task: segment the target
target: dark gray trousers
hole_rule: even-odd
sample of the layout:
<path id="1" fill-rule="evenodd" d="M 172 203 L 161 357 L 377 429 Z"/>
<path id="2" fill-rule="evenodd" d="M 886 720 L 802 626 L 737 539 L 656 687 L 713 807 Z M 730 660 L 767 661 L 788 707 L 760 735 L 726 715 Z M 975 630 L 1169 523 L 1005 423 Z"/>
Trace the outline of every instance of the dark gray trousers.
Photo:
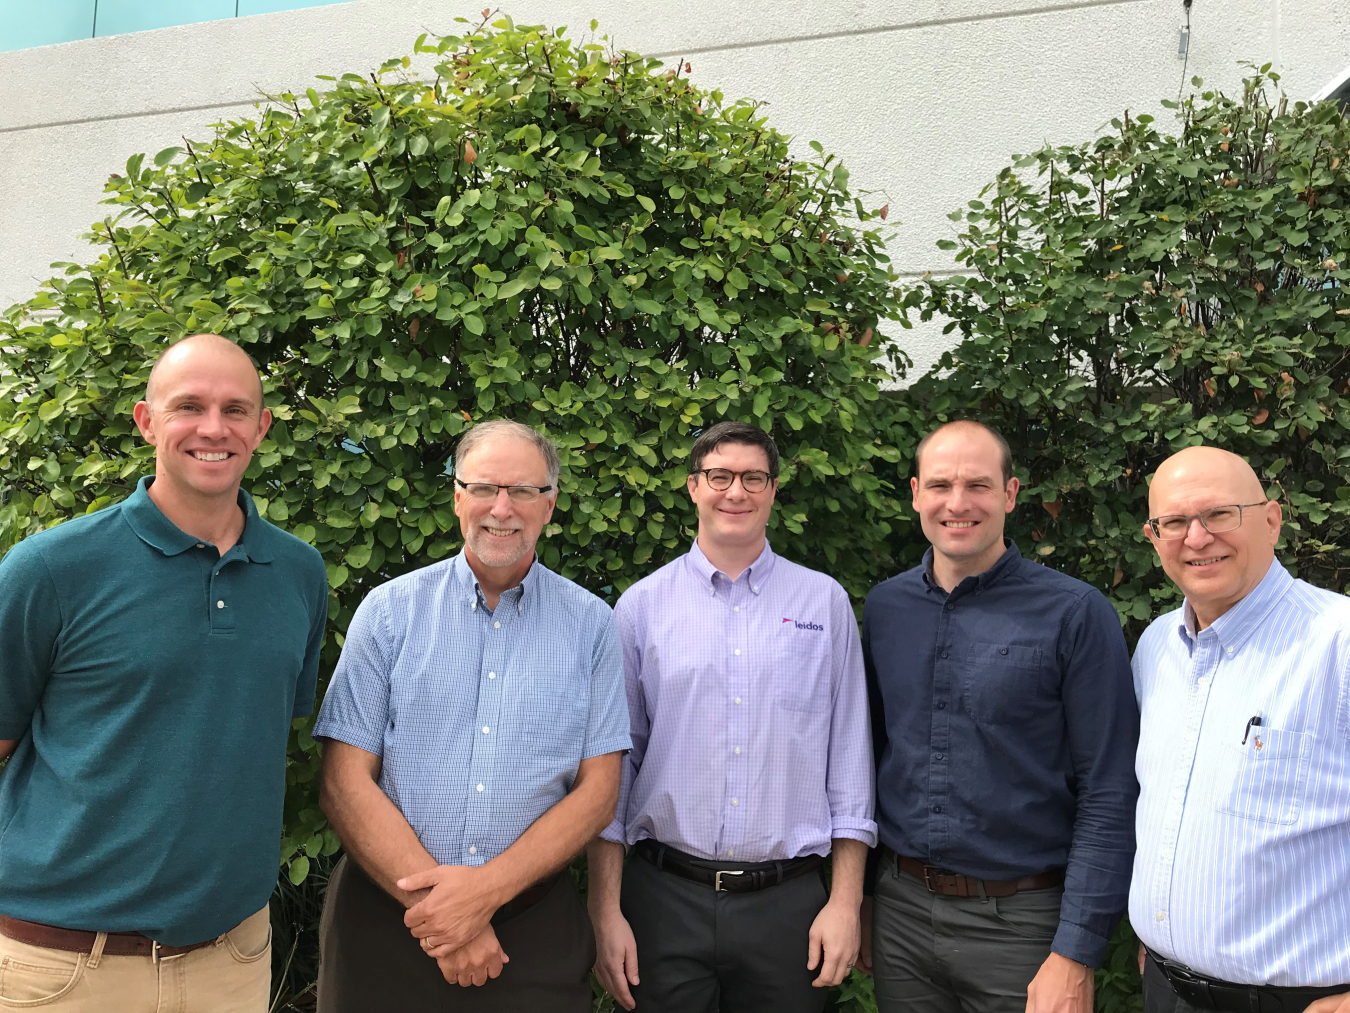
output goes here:
<path id="1" fill-rule="evenodd" d="M 642 856 L 633 855 L 625 864 L 620 906 L 635 935 L 640 983 L 631 990 L 641 1013 L 822 1013 L 828 990 L 811 986 L 818 972 L 807 971 L 810 926 L 828 898 L 821 876 L 815 872 L 750 894 L 715 893 L 712 888 L 658 870 Z M 719 868 L 739 868 L 740 863 L 720 863 Z"/>
<path id="2" fill-rule="evenodd" d="M 1144 1013 L 1208 1013 L 1189 1003 L 1176 994 L 1162 971 L 1151 958 L 1144 962 L 1143 984 Z"/>
<path id="3" fill-rule="evenodd" d="M 426 955 L 403 922 L 404 907 L 375 884 L 359 867 L 344 857 L 331 875 L 320 927 L 320 964 L 317 1013 L 590 1013 L 592 995 L 588 976 L 596 954 L 590 920 L 569 874 L 564 872 L 545 899 L 513 917 L 492 919 L 493 929 L 510 960 L 499 977 L 476 987 L 447 983 L 434 960 Z"/>
<path id="4" fill-rule="evenodd" d="M 1062 888 L 1027 891 L 1004 898 L 959 898 L 932 894 L 918 879 L 895 869 L 894 863 L 879 870 L 873 902 L 872 940 L 874 976 L 879 1013 L 1025 1013 L 1028 986 L 1048 956 L 1059 923 Z"/>

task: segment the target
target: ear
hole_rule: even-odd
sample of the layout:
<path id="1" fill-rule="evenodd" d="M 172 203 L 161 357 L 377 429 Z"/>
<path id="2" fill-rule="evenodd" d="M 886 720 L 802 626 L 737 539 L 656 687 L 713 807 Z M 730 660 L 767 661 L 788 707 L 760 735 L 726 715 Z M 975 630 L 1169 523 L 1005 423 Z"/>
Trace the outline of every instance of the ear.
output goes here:
<path id="1" fill-rule="evenodd" d="M 152 414 L 148 402 L 142 400 L 135 405 L 133 411 L 133 418 L 143 438 L 149 445 L 155 445 Z"/>
<path id="2" fill-rule="evenodd" d="M 687 477 L 686 484 L 687 491 L 692 501 L 695 496 L 695 492 L 698 482 L 698 476 L 693 474 L 692 474 Z"/>
<path id="3" fill-rule="evenodd" d="M 1150 524 L 1146 522 L 1142 526 L 1145 535 L 1147 539 L 1152 545 L 1156 552 L 1158 552 L 1158 546 Z"/>
<path id="4" fill-rule="evenodd" d="M 1008 481 L 1005 489 L 1006 497 L 1005 513 L 1011 513 L 1016 505 L 1016 500 L 1020 487 L 1020 482 L 1018 478 L 1014 477 Z"/>
<path id="5" fill-rule="evenodd" d="M 910 478 L 911 497 L 912 501 L 916 501 L 919 487 L 919 484 L 917 476 Z"/>

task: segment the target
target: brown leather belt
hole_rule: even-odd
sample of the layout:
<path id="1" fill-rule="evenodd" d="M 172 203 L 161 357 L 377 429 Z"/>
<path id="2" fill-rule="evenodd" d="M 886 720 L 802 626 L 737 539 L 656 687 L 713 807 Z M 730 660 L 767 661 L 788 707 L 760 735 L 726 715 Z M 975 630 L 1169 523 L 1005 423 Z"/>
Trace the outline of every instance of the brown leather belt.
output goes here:
<path id="1" fill-rule="evenodd" d="M 1064 881 L 1064 870 L 1053 870 L 1015 880 L 1001 881 L 982 880 L 949 871 L 909 857 L 893 853 L 898 869 L 922 881 L 930 892 L 946 896 L 965 897 L 1006 897 L 1024 891 L 1047 889 L 1061 885 Z"/>
<path id="2" fill-rule="evenodd" d="M 70 930 L 21 920 L 0 915 L 0 935 L 34 946 L 79 953 L 92 953 L 97 934 L 91 931 Z M 163 945 L 140 933 L 108 933 L 102 954 L 109 956 L 139 956 L 160 959 L 177 956 L 214 944 L 215 939 L 182 946 Z"/>

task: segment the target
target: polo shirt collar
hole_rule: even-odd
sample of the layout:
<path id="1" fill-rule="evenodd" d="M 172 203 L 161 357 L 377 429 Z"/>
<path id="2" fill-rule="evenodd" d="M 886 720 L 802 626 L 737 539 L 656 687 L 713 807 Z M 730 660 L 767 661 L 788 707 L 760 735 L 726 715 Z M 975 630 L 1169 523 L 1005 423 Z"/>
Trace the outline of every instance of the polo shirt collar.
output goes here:
<path id="1" fill-rule="evenodd" d="M 136 535 L 166 556 L 174 556 L 202 544 L 197 538 L 181 530 L 165 515 L 149 496 L 148 489 L 155 480 L 154 476 L 145 476 L 139 480 L 136 490 L 122 505 L 123 515 Z M 241 487 L 237 494 L 237 501 L 245 516 L 245 525 L 237 544 L 229 550 L 257 563 L 272 562 L 273 556 L 268 541 L 266 526 L 259 515 L 251 497 Z"/>
<path id="2" fill-rule="evenodd" d="M 775 568 L 776 556 L 766 538 L 764 548 L 754 562 L 743 573 L 751 592 L 757 595 L 762 593 Z M 686 557 L 688 566 L 704 586 L 714 589 L 718 577 L 725 581 L 729 581 L 729 577 L 710 562 L 695 539 Z"/>
<path id="3" fill-rule="evenodd" d="M 1220 645 L 1235 650 L 1255 633 L 1272 610 L 1288 593 L 1294 579 L 1278 560 L 1273 560 L 1266 574 L 1253 590 L 1203 631 L 1198 630 L 1198 622 L 1189 599 L 1184 602 L 1179 621 L 1179 634 L 1190 644 L 1207 635 L 1216 638 Z"/>
<path id="4" fill-rule="evenodd" d="M 452 558 L 450 566 L 452 576 L 456 583 L 464 600 L 472 607 L 483 606 L 486 610 L 486 603 L 479 580 L 468 563 L 462 548 L 459 554 Z M 536 578 L 536 573 L 543 568 L 536 554 L 529 570 L 519 586 L 505 590 L 499 597 L 499 604 L 513 604 L 519 612 L 523 612 L 533 601 L 536 586 L 539 582 Z"/>
<path id="5" fill-rule="evenodd" d="M 987 589 L 1014 571 L 1022 560 L 1020 551 L 1013 540 L 1004 538 L 1005 550 L 995 564 L 985 571 L 977 575 L 963 579 L 950 594 L 973 592 L 977 593 Z M 922 576 L 927 591 L 936 593 L 945 597 L 948 593 L 936 579 L 933 573 L 934 549 L 930 545 L 922 560 Z"/>

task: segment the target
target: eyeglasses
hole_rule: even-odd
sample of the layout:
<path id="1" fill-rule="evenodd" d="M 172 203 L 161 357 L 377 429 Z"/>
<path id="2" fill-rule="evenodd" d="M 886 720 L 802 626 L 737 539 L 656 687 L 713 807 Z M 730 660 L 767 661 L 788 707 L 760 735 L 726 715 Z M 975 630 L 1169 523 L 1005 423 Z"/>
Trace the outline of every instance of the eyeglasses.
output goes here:
<path id="1" fill-rule="evenodd" d="M 512 501 L 524 504 L 536 502 L 543 495 L 554 488 L 550 485 L 539 487 L 527 485 L 504 485 L 491 483 L 471 482 L 467 483 L 455 478 L 455 483 L 471 497 L 478 500 L 495 500 L 501 490 L 506 490 Z"/>
<path id="2" fill-rule="evenodd" d="M 760 493 L 767 489 L 773 478 L 766 472 L 757 470 L 737 472 L 728 469 L 715 468 L 697 470 L 692 473 L 705 475 L 710 488 L 717 491 L 729 490 L 736 478 L 740 478 L 743 489 L 748 493 Z"/>
<path id="3" fill-rule="evenodd" d="M 1242 511 L 1247 508 L 1265 506 L 1265 502 L 1259 503 L 1226 505 L 1213 507 L 1192 515 L 1168 515 L 1148 519 L 1148 523 L 1155 537 L 1162 540 L 1170 540 L 1182 538 L 1188 534 L 1192 520 L 1198 520 L 1205 529 L 1213 534 L 1221 533 L 1237 529 L 1242 524 Z"/>

